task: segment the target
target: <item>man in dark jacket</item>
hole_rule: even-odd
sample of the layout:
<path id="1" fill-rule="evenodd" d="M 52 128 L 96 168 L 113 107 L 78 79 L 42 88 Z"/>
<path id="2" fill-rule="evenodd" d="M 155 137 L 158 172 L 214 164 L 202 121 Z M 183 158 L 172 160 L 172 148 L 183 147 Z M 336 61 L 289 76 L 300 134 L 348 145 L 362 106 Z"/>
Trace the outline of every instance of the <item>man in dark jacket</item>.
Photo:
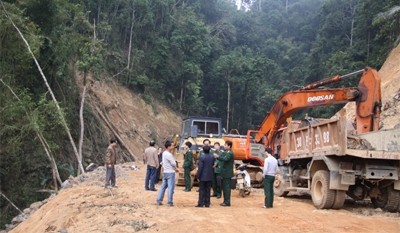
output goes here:
<path id="1" fill-rule="evenodd" d="M 215 159 L 214 158 L 210 153 L 210 147 L 206 145 L 203 149 L 204 154 L 200 157 L 198 171 L 197 175 L 199 180 L 199 196 L 198 205 L 195 207 L 209 207 L 210 205 L 210 197 L 211 187 L 213 179 L 213 167 Z"/>
<path id="2" fill-rule="evenodd" d="M 110 141 L 110 145 L 108 146 L 105 158 L 106 176 L 105 184 L 105 188 L 114 187 L 116 187 L 115 168 L 116 160 L 116 148 L 118 144 L 117 140 L 114 138 L 113 137 Z"/>

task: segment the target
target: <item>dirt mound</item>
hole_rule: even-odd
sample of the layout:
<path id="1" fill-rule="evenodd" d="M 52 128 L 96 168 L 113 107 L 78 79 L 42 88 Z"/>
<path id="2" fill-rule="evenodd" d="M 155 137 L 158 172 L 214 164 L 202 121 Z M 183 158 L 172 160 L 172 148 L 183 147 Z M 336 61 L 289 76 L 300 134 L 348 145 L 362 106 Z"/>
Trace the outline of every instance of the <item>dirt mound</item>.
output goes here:
<path id="1" fill-rule="evenodd" d="M 400 127 L 400 123 L 399 118 L 397 114 L 400 113 L 400 43 L 396 48 L 392 50 L 386 61 L 382 67 L 379 71 L 379 74 L 381 78 L 382 102 L 381 127 L 384 129 L 391 129 L 396 127 Z M 355 115 L 355 103 L 353 102 L 348 104 L 344 107 L 346 110 L 348 119 L 354 119 Z"/>

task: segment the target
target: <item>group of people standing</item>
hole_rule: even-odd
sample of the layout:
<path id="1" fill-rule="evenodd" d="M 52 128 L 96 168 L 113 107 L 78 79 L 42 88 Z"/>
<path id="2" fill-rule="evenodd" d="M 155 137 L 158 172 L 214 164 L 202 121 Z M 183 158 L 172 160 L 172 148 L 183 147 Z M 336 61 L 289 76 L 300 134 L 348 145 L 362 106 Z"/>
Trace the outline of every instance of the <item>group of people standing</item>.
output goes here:
<path id="1" fill-rule="evenodd" d="M 232 151 L 232 142 L 227 140 L 224 146 L 225 151 L 221 150 L 219 142 L 215 142 L 213 151 L 210 147 L 210 140 L 206 138 L 203 142 L 203 150 L 200 154 L 198 160 L 198 170 L 196 175 L 199 181 L 199 199 L 196 207 L 210 207 L 210 196 L 215 197 L 218 199 L 221 198 L 221 194 L 223 194 L 224 200 L 220 205 L 226 207 L 231 206 L 231 179 L 234 174 L 233 170 L 234 164 L 234 155 Z M 277 159 L 272 154 L 271 148 L 265 148 L 265 157 L 263 170 L 264 182 L 264 208 L 273 208 L 273 196 L 274 198 L 273 185 L 275 180 L 275 176 L 278 165 Z M 191 191 L 192 183 L 191 185 L 190 173 L 194 166 L 193 153 L 190 149 L 193 145 L 189 142 L 186 142 L 184 147 L 186 151 L 184 158 L 184 167 L 185 192 Z M 213 195 L 211 195 L 211 186 L 213 191 Z"/>
<path id="2" fill-rule="evenodd" d="M 226 141 L 224 146 L 225 150 L 224 151 L 220 150 L 220 144 L 217 142 L 214 143 L 214 150 L 211 149 L 210 144 L 211 143 L 209 139 L 205 139 L 203 142 L 203 147 L 198 158 L 198 168 L 196 176 L 199 182 L 199 197 L 197 207 L 209 207 L 211 203 L 210 198 L 211 196 L 221 198 L 221 193 L 223 194 L 224 200 L 220 205 L 226 207 L 231 206 L 231 177 L 233 176 L 234 156 L 232 150 L 232 141 Z M 191 185 L 190 173 L 194 166 L 193 157 L 193 152 L 189 149 L 193 146 L 190 142 L 186 142 L 185 145 L 186 152 L 184 156 L 184 169 L 185 187 L 184 191 L 188 192 L 191 191 Z M 211 195 L 211 187 L 213 190 L 213 195 Z"/>
<path id="3" fill-rule="evenodd" d="M 214 142 L 214 149 L 211 149 L 209 139 L 203 141 L 203 147 L 198 158 L 198 168 L 196 176 L 199 182 L 199 196 L 197 205 L 194 207 L 210 207 L 211 203 L 210 198 L 212 196 L 218 199 L 223 195 L 223 201 L 220 205 L 224 207 L 231 207 L 231 179 L 234 175 L 234 155 L 232 151 L 232 141 L 226 141 L 224 145 L 224 150 L 221 150 L 219 142 Z M 158 192 L 156 204 L 162 206 L 165 192 L 168 188 L 168 206 L 174 206 L 173 197 L 175 186 L 175 173 L 179 171 L 173 155 L 174 146 L 169 140 L 164 143 L 165 148 L 164 152 L 159 148 L 155 147 L 156 142 L 152 139 L 143 154 L 143 161 L 146 165 L 145 190 L 152 191 L 157 191 L 155 185 L 159 179 L 162 165 L 163 173 L 162 183 Z M 265 198 L 263 208 L 273 208 L 273 185 L 278 164 L 276 159 L 272 155 L 272 149 L 266 148 L 265 155 L 266 155 L 263 172 L 264 178 L 264 190 Z M 116 139 L 111 139 L 105 158 L 106 174 L 106 182 L 105 187 L 116 187 L 115 177 L 116 149 L 118 142 Z M 188 141 L 184 144 L 185 151 L 183 167 L 184 168 L 185 192 L 190 192 L 192 185 L 190 175 L 195 166 L 191 149 L 192 143 Z M 211 196 L 211 188 L 214 192 Z"/>

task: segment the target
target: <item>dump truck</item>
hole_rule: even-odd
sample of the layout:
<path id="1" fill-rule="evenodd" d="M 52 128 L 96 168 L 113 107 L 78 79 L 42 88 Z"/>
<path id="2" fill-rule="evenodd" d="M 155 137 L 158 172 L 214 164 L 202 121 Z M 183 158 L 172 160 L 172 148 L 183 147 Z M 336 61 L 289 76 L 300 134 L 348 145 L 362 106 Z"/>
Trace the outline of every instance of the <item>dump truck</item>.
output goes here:
<path id="1" fill-rule="evenodd" d="M 259 144 L 272 148 L 279 163 L 279 168 L 274 185 L 274 193 L 279 196 L 285 196 L 292 191 L 310 192 L 314 206 L 320 209 L 340 209 L 344 204 L 346 195 L 356 200 L 370 199 L 374 206 L 393 212 L 400 211 L 400 129 L 386 130 L 380 130 L 379 125 L 382 104 L 380 78 L 378 72 L 370 67 L 359 71 L 347 75 L 337 76 L 310 84 L 299 90 L 288 92 L 278 99 L 266 116 L 253 138 L 248 137 L 244 146 L 246 155 L 255 163 L 259 163 L 259 158 L 252 156 L 252 148 L 256 148 L 256 155 L 260 152 Z M 356 102 L 355 120 L 347 120 L 344 111 L 339 112 L 333 119 L 319 119 L 309 118 L 299 121 L 288 121 L 292 115 L 300 110 L 341 103 Z M 326 88 L 327 85 L 338 81 L 362 73 L 358 87 Z"/>

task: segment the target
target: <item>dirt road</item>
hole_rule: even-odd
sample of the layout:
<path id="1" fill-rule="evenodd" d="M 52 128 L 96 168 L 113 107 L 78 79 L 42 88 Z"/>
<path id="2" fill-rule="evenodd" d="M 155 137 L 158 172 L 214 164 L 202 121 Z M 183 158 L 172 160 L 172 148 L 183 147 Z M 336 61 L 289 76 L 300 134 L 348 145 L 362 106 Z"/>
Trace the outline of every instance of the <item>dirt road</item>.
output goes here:
<path id="1" fill-rule="evenodd" d="M 276 197 L 273 209 L 263 209 L 263 193 L 258 189 L 246 198 L 240 198 L 236 190 L 232 192 L 232 207 L 219 207 L 220 200 L 213 198 L 211 208 L 195 208 L 198 193 L 194 191 L 187 193 L 183 191 L 183 187 L 176 187 L 174 197 L 175 207 L 155 206 L 157 192 L 145 191 L 143 183 L 146 169 L 134 170 L 129 169 L 129 163 L 117 167 L 117 178 L 118 188 L 110 190 L 103 188 L 104 170 L 99 170 L 88 175 L 87 181 L 62 191 L 11 232 L 65 232 L 72 233 L 95 232 L 133 232 L 137 231 L 160 232 L 292 232 L 400 232 L 400 220 L 399 213 L 388 213 L 375 210 L 370 207 L 357 206 L 353 203 L 346 203 L 344 210 L 318 210 L 314 208 L 309 197 L 305 196 L 301 197 L 282 198 Z"/>

